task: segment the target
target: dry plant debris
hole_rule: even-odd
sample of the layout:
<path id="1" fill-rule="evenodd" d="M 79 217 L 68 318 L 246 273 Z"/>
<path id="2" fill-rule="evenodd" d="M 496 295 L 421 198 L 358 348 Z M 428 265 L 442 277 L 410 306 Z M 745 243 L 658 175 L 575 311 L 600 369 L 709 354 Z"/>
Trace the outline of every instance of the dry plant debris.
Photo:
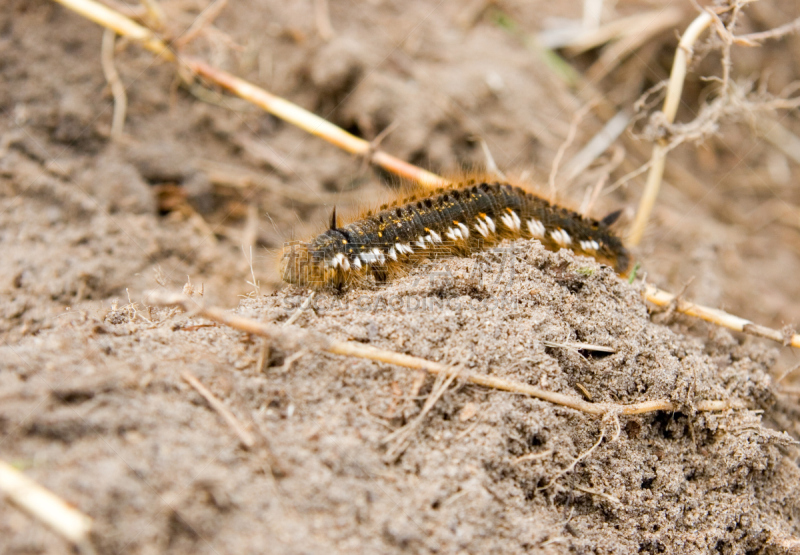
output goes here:
<path id="1" fill-rule="evenodd" d="M 776 354 L 755 342 L 683 317 L 650 316 L 641 293 L 673 312 L 700 313 L 737 330 L 795 345 L 798 337 L 788 328 L 781 332 L 638 285 L 628 286 L 604 269 L 564 253 L 548 255 L 532 244 L 520 243 L 519 280 L 482 284 L 469 280 L 471 263 L 489 264 L 497 276 L 500 263 L 492 252 L 472 260 L 449 260 L 441 267 L 458 279 L 436 284 L 420 272 L 386 290 L 369 289 L 334 298 L 292 290 L 265 297 L 255 276 L 253 251 L 241 258 L 242 278 L 254 289 L 234 313 L 222 311 L 204 298 L 207 315 L 238 324 L 246 331 L 210 324 L 181 296 L 186 313 L 129 302 L 102 312 L 77 307 L 2 348 L 0 427 L 14 465 L 94 518 L 93 539 L 102 552 L 231 550 L 236 552 L 357 551 L 394 552 L 528 552 L 535 550 L 562 552 L 789 552 L 797 548 L 796 445 L 779 428 L 798 434 L 793 386 L 778 389 L 768 376 Z M 77 193 L 75 168 L 49 159 L 47 172 L 20 174 L 18 169 L 45 164 L 29 141 L 9 136 L 2 140 L 3 176 L 27 202 L 10 206 L 8 218 L 20 211 L 21 245 L 42 213 L 24 211 L 47 202 L 82 210 L 97 233 L 71 238 L 69 250 L 94 245 L 129 214 L 116 198 L 106 206 Z M 243 239 L 245 253 L 257 243 L 258 212 L 251 202 L 240 207 L 247 232 L 210 224 L 186 202 L 185 219 L 197 228 L 166 242 L 147 215 L 138 219 L 152 233 L 133 234 L 140 243 L 163 241 L 148 256 L 165 251 L 215 254 L 190 266 L 209 297 L 220 289 L 205 277 L 224 266 L 227 238 Z M 617 122 L 577 167 L 568 160 L 563 173 L 571 176 L 579 166 L 596 173 L 585 197 L 588 206 L 598 199 L 611 173 L 628 164 L 615 141 L 630 114 L 614 110 L 604 119 Z M 705 136 L 721 119 L 737 115 L 731 99 L 757 112 L 771 100 L 730 79 L 728 105 L 708 103 L 710 112 L 689 126 L 669 126 L 688 139 Z M 0 537 L 11 538 L 10 553 L 63 549 L 21 514 L 4 506 Z M 797 29 L 796 21 L 769 31 L 733 36 L 727 13 L 716 10 L 713 26 L 724 47 L 769 38 Z M 314 24 L 323 42 L 334 43 L 347 34 L 336 5 L 315 1 Z M 636 48 L 646 30 L 620 37 L 592 67 L 593 72 L 630 71 L 631 64 L 610 55 Z M 239 47 L 209 25 L 226 3 L 216 0 L 177 43 L 187 47 L 205 33 Z M 104 289 L 120 296 L 142 267 L 134 267 L 116 288 L 87 278 L 76 298 L 108 299 Z M 490 315 L 456 305 L 497 298 L 511 291 L 524 306 Z M 152 0 L 141 10 L 128 10 L 157 30 L 170 23 Z M 134 90 L 125 131 L 141 130 L 141 92 Z M 136 29 L 112 15 L 107 16 L 164 54 L 166 47 L 149 31 Z M 294 191 L 292 199 L 310 204 L 339 194 Z M 568 122 L 557 120 L 553 132 L 537 135 L 544 141 L 571 135 Z M 309 52 L 302 30 L 287 28 L 285 38 Z M 16 100 L 13 116 L 24 122 L 33 102 Z M 248 189 L 250 176 L 227 176 L 229 188 Z M 120 165 L 105 170 L 97 183 L 108 190 Z M 11 277 L 20 295 L 31 285 L 23 272 Z M 246 143 L 218 125 L 214 131 L 240 147 Z M 269 436 L 273 454 L 247 446 Z M 590 27 L 601 30 L 599 2 L 586 2 L 595 8 Z M 491 14 L 495 4 L 474 3 L 469 12 Z M 506 94 L 494 75 L 487 82 L 497 99 Z M 607 101 L 582 100 L 597 113 L 610 107 Z M 128 51 L 118 51 L 115 65 L 125 74 Z M 384 134 L 379 134 L 362 156 L 370 160 Z M 773 98 L 775 108 L 792 107 L 792 98 Z M 278 160 L 262 156 L 260 164 L 285 166 Z M 291 186 L 273 183 L 276 196 Z M 101 51 L 107 67 L 112 44 Z M 385 307 L 394 300 L 417 305 Z M 600 155 L 610 143 L 616 155 Z"/>
<path id="2" fill-rule="evenodd" d="M 368 156 L 370 161 L 387 170 L 426 186 L 447 185 L 448 180 L 375 149 L 372 144 L 349 133 L 292 103 L 250 83 L 199 60 L 184 56 L 178 56 L 180 63 L 196 75 L 203 77 L 310 133 L 319 136 L 350 153 Z M 54 0 L 107 28 L 141 42 L 148 49 L 168 60 L 175 60 L 175 53 L 151 31 L 120 14 L 92 0 Z M 664 112 L 666 124 L 673 122 L 680 98 L 691 48 L 701 32 L 709 26 L 712 20 L 711 10 L 705 10 L 690 26 L 678 47 L 665 102 Z M 640 241 L 657 196 L 663 174 L 667 152 L 689 138 L 689 134 L 679 135 L 668 146 L 662 141 L 655 144 L 651 161 L 638 171 L 650 167 L 650 174 L 631 235 L 631 240 L 634 245 Z M 699 307 L 691 314 L 729 328 L 731 323 L 742 319 L 715 309 Z M 764 110 L 786 109 L 800 105 L 800 98 L 794 99 L 777 99 L 757 105 Z M 551 195 L 555 189 L 554 180 L 558 167 L 558 158 L 549 176 Z M 668 292 L 648 288 L 646 294 L 658 294 L 652 299 L 655 303 L 658 296 L 670 296 Z M 732 329 L 749 333 L 754 327 L 734 323 Z M 786 343 L 800 348 L 800 335 L 794 334 Z M 774 333 L 761 326 L 757 327 L 768 332 L 756 334 L 774 339 Z M 729 45 L 723 63 L 724 69 L 729 67 Z M 571 143 L 575 126 L 574 122 L 565 144 Z M 774 36 L 780 36 L 793 31 L 796 27 L 792 26 Z M 723 86 L 726 91 L 729 77 L 726 70 Z M 715 122 L 722 116 L 717 115 L 711 119 Z M 582 112 L 575 114 L 577 120 Z"/>
<path id="3" fill-rule="evenodd" d="M 239 317 L 219 307 L 207 307 L 181 295 L 168 295 L 151 292 L 145 296 L 149 303 L 165 306 L 178 306 L 193 315 L 200 316 L 242 331 L 267 338 L 286 348 L 296 350 L 309 349 L 382 362 L 449 377 L 448 385 L 456 378 L 478 385 L 533 397 L 552 403 L 595 415 L 628 415 L 659 411 L 677 411 L 681 406 L 665 399 L 653 400 L 630 405 L 586 402 L 578 398 L 548 391 L 521 383 L 488 376 L 477 375 L 451 368 L 446 365 L 399 353 L 370 347 L 357 343 L 332 340 L 320 334 L 309 331 L 294 329 L 285 329 L 272 325 L 263 324 L 255 320 Z M 743 407 L 736 402 L 707 400 L 697 402 L 694 408 L 700 411 L 722 411 Z M 307 305 L 295 311 L 287 323 L 291 324 L 293 320 Z M 307 302 L 314 298 L 309 294 Z"/>

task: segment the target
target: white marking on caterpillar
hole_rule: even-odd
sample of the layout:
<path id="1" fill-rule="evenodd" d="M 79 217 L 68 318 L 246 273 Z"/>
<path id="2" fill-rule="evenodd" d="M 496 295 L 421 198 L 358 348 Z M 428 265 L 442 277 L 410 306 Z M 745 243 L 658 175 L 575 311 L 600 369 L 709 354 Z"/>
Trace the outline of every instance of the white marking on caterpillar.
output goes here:
<path id="1" fill-rule="evenodd" d="M 580 242 L 581 249 L 585 251 L 595 251 L 599 250 L 600 246 L 597 241 L 593 240 L 584 240 Z"/>
<path id="2" fill-rule="evenodd" d="M 489 230 L 487 224 L 482 221 L 478 219 L 476 224 L 475 225 L 475 229 L 485 238 L 487 238 L 489 234 Z"/>
<path id="3" fill-rule="evenodd" d="M 521 221 L 517 214 L 512 210 L 508 210 L 508 213 L 502 215 L 500 219 L 511 231 L 518 232 L 520 231 L 520 227 Z"/>
<path id="4" fill-rule="evenodd" d="M 348 271 L 350 269 L 350 265 L 345 255 L 341 253 L 340 253 L 335 256 L 336 261 L 335 265 L 340 265 L 344 271 Z"/>
<path id="5" fill-rule="evenodd" d="M 546 229 L 544 225 L 541 221 L 534 219 L 529 219 L 527 222 L 527 226 L 529 231 L 534 238 L 541 239 L 545 237 L 546 233 Z"/>
<path id="6" fill-rule="evenodd" d="M 413 243 L 416 245 L 420 246 L 420 248 L 425 249 L 425 242 L 423 237 L 421 236 L 419 236 L 417 242 Z"/>
<path id="7" fill-rule="evenodd" d="M 484 217 L 485 221 L 488 226 L 489 230 L 493 233 L 497 232 L 496 231 L 496 227 L 495 224 L 493 220 L 490 216 L 486 215 Z"/>
<path id="8" fill-rule="evenodd" d="M 398 259 L 395 247 L 391 247 L 387 253 L 389 258 L 395 261 L 399 260 Z"/>
<path id="9" fill-rule="evenodd" d="M 436 231 L 430 230 L 430 235 L 433 240 L 434 243 L 439 243 L 443 242 L 441 237 Z"/>
<path id="10" fill-rule="evenodd" d="M 460 228 L 462 237 L 466 240 L 469 236 L 470 235 L 468 227 L 464 224 L 460 222 L 455 222 L 458 227 Z"/>
<path id="11" fill-rule="evenodd" d="M 453 241 L 457 241 L 457 239 L 456 234 L 457 230 L 451 227 L 445 232 L 445 236 L 449 238 Z"/>
<path id="12" fill-rule="evenodd" d="M 366 264 L 371 264 L 380 263 L 382 264 L 385 259 L 382 252 L 379 249 L 375 248 L 372 251 L 363 253 L 360 254 L 361 260 Z"/>
<path id="13" fill-rule="evenodd" d="M 551 232 L 551 236 L 555 242 L 559 245 L 563 247 L 567 247 L 572 243 L 572 239 L 568 233 L 562 229 L 558 229 Z"/>
<path id="14" fill-rule="evenodd" d="M 357 255 L 353 258 L 352 262 L 353 266 L 357 269 L 360 269 L 362 266 L 362 264 L 358 256 Z"/>

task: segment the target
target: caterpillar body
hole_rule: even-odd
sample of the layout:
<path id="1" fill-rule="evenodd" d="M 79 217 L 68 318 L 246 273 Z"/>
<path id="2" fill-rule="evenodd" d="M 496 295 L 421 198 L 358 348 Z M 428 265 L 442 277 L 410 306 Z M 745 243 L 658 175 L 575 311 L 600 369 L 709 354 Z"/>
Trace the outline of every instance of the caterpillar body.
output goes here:
<path id="1" fill-rule="evenodd" d="M 393 204 L 381 206 L 379 211 L 340 227 L 334 210 L 329 229 L 308 242 L 291 244 L 284 251 L 280 266 L 282 277 L 288 283 L 316 288 L 331 286 L 340 288 L 347 283 L 358 283 L 371 274 L 378 281 L 385 281 L 402 273 L 404 269 L 425 259 L 446 256 L 465 256 L 492 246 L 507 238 L 535 238 L 550 250 L 568 248 L 578 253 L 589 255 L 611 266 L 619 273 L 625 273 L 630 265 L 630 256 L 619 238 L 611 232 L 610 227 L 620 214 L 616 212 L 599 221 L 582 216 L 575 212 L 558 206 L 520 187 L 505 183 L 471 181 L 452 188 L 438 189 L 431 194 L 411 197 Z"/>

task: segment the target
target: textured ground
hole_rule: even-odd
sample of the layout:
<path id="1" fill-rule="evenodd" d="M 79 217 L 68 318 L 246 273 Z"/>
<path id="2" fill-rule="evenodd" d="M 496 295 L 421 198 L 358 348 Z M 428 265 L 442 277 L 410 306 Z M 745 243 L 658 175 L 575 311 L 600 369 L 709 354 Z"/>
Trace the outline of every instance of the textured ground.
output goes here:
<path id="1" fill-rule="evenodd" d="M 311 352 L 291 353 L 272 343 L 262 367 L 260 339 L 143 304 L 144 290 L 203 285 L 204 299 L 264 321 L 283 322 L 307 294 L 291 288 L 275 292 L 273 253 L 288 238 L 314 232 L 335 203 L 341 210 L 385 196 L 393 181 L 332 147 L 234 99 L 177 87 L 173 69 L 134 47 L 120 48 L 114 59 L 129 95 L 125 139 L 113 145 L 109 138 L 112 103 L 100 64 L 101 29 L 48 1 L 11 1 L 0 17 L 0 456 L 95 519 L 94 546 L 102 553 L 204 552 L 691 553 L 790 552 L 798 531 L 797 402 L 775 379 L 798 362 L 795 354 L 667 312 L 649 313 L 637 283 L 629 284 L 587 259 L 521 241 L 496 252 L 426 265 L 387 287 L 320 295 L 295 324 L 349 340 L 452 364 L 579 397 L 582 386 L 595 401 L 629 403 L 666 397 L 681 406 L 680 411 L 606 420 L 514 395 L 454 381 L 405 445 L 385 439 L 418 415 L 435 381 L 396 367 Z M 321 40 L 312 2 L 260 1 L 230 3 L 211 29 L 186 49 L 292 100 L 368 139 L 396 124 L 380 145 L 393 154 L 436 171 L 451 172 L 483 164 L 482 136 L 501 169 L 544 182 L 586 88 L 564 84 L 526 38 L 552 22 L 547 16 L 579 18 L 580 3 L 330 2 L 331 40 Z M 775 327 L 795 323 L 800 305 L 797 164 L 747 123 L 723 125 L 709 143 L 678 148 L 669 159 L 696 177 L 702 190 L 669 176 L 644 243 L 636 253 L 650 282 L 686 295 Z M 672 31 L 656 36 L 610 76 L 594 84 L 614 103 L 629 107 L 643 90 L 666 75 L 675 43 Z M 735 50 L 735 75 L 750 77 L 767 68 L 774 91 L 797 79 L 800 42 L 796 37 L 764 48 Z M 64 541 L 6 502 L 0 506 L 0 551 L 10 553 L 65 552 Z M 189 371 L 220 398 L 261 443 L 247 451 L 217 413 L 180 377 Z M 762 0 L 747 10 L 746 30 L 768 29 L 800 16 L 795 3 Z M 629 220 L 642 188 L 633 183 L 597 200 L 596 216 L 623 206 Z M 207 4 L 163 1 L 173 37 L 187 28 Z M 707 86 L 692 72 L 679 118 L 692 118 Z M 559 190 L 576 207 L 599 174 L 590 171 Z M 723 413 L 697 413 L 698 400 L 736 400 L 748 408 Z M 588 116 L 563 160 L 567 162 L 602 126 Z M 607 357 L 548 345 L 578 341 L 613 347 Z M 618 2 L 608 19 L 653 8 L 646 2 Z M 719 70 L 713 54 L 693 69 L 708 76 Z M 787 129 L 800 133 L 795 112 L 777 116 Z M 242 247 L 253 247 L 257 292 Z M 596 59 L 596 52 L 570 61 L 583 71 Z M 638 156 L 626 141 L 625 160 Z"/>

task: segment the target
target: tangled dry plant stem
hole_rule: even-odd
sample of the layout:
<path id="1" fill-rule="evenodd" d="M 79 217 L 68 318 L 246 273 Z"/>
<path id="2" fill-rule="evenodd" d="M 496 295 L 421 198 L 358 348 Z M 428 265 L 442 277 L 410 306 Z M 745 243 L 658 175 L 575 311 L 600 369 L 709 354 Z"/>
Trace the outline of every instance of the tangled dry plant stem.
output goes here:
<path id="1" fill-rule="evenodd" d="M 296 105 L 201 61 L 182 57 L 181 62 L 193 72 L 255 104 L 275 115 L 350 152 L 371 157 L 372 161 L 387 170 L 427 186 L 441 186 L 449 183 L 446 179 L 408 163 L 379 150 L 370 152 L 372 148 L 371 144 L 344 131 L 336 126 Z M 121 35 L 139 42 L 147 49 L 169 61 L 176 61 L 176 55 L 153 32 L 115 11 L 92 0 L 53 0 L 81 15 Z M 711 15 L 705 12 L 694 21 L 681 40 L 686 50 L 679 48 L 676 57 L 677 72 L 673 83 L 672 76 L 665 103 L 665 113 L 672 113 L 673 121 L 681 92 L 691 45 L 711 21 Z M 739 321 L 750 322 L 715 309 L 693 305 L 692 314 L 731 329 L 752 333 L 751 328 L 739 326 Z M 653 191 L 644 194 L 649 197 L 646 218 L 641 207 L 636 217 L 642 219 L 640 226 L 642 234 L 657 194 L 663 172 L 663 159 L 671 145 L 666 145 L 661 155 L 661 168 L 659 172 L 653 169 L 653 159 L 649 162 L 654 184 Z M 647 286 L 646 299 L 658 305 L 664 297 L 674 297 L 670 293 Z M 800 340 L 791 339 L 791 345 L 800 348 Z M 774 338 L 774 334 L 761 336 Z M 793 103 L 786 101 L 787 106 Z"/>
<path id="2" fill-rule="evenodd" d="M 473 384 L 528 396 L 593 415 L 632 415 L 658 411 L 679 411 L 682 406 L 665 399 L 653 400 L 627 405 L 608 403 L 592 403 L 569 395 L 548 391 L 519 382 L 496 377 L 455 370 L 448 365 L 358 343 L 335 340 L 315 331 L 264 323 L 236 315 L 219 307 L 207 306 L 182 294 L 170 294 L 159 291 L 151 291 L 146 294 L 147 302 L 160 306 L 179 307 L 194 316 L 202 317 L 244 332 L 263 337 L 281 345 L 283 349 L 293 351 L 308 350 L 361 358 L 427 372 L 436 375 L 457 373 L 457 378 Z M 745 407 L 739 401 L 705 400 L 696 402 L 692 408 L 699 411 L 722 411 Z"/>
<path id="3" fill-rule="evenodd" d="M 674 122 L 682 92 L 688 64 L 691 57 L 693 45 L 702 33 L 712 23 L 712 17 L 710 13 L 703 11 L 689 26 L 680 41 L 676 51 L 663 108 L 663 117 L 666 123 L 670 124 Z M 658 194 L 663 177 L 668 146 L 666 139 L 660 139 L 654 146 L 651 158 L 649 171 L 643 195 L 631 230 L 628 238 L 630 243 L 635 246 L 640 243 Z"/>
<path id="4" fill-rule="evenodd" d="M 731 0 L 728 4 L 713 8 L 705 8 L 687 28 L 677 47 L 662 111 L 657 122 L 661 136 L 656 139 L 650 161 L 645 165 L 649 170 L 644 192 L 628 238 L 631 245 L 639 245 L 662 183 L 667 153 L 686 141 L 697 141 L 717 131 L 720 121 L 727 117 L 740 118 L 749 117 L 754 121 L 753 113 L 783 109 L 793 109 L 800 105 L 800 100 L 796 98 L 781 97 L 775 98 L 761 91 L 754 100 L 749 97 L 750 87 L 738 85 L 731 80 L 732 61 L 731 50 L 734 45 L 758 46 L 760 41 L 784 36 L 800 29 L 800 19 L 767 32 L 738 36 L 733 33 L 743 9 L 750 2 L 746 0 Z M 678 126 L 673 125 L 682 94 L 688 64 L 691 60 L 692 48 L 702 33 L 712 25 L 721 42 L 721 60 L 722 76 L 707 79 L 719 82 L 717 98 L 709 104 L 701 107 L 699 115 L 691 122 Z M 726 14 L 726 20 L 722 21 L 721 14 Z M 622 178 L 630 179 L 637 173 Z"/>

